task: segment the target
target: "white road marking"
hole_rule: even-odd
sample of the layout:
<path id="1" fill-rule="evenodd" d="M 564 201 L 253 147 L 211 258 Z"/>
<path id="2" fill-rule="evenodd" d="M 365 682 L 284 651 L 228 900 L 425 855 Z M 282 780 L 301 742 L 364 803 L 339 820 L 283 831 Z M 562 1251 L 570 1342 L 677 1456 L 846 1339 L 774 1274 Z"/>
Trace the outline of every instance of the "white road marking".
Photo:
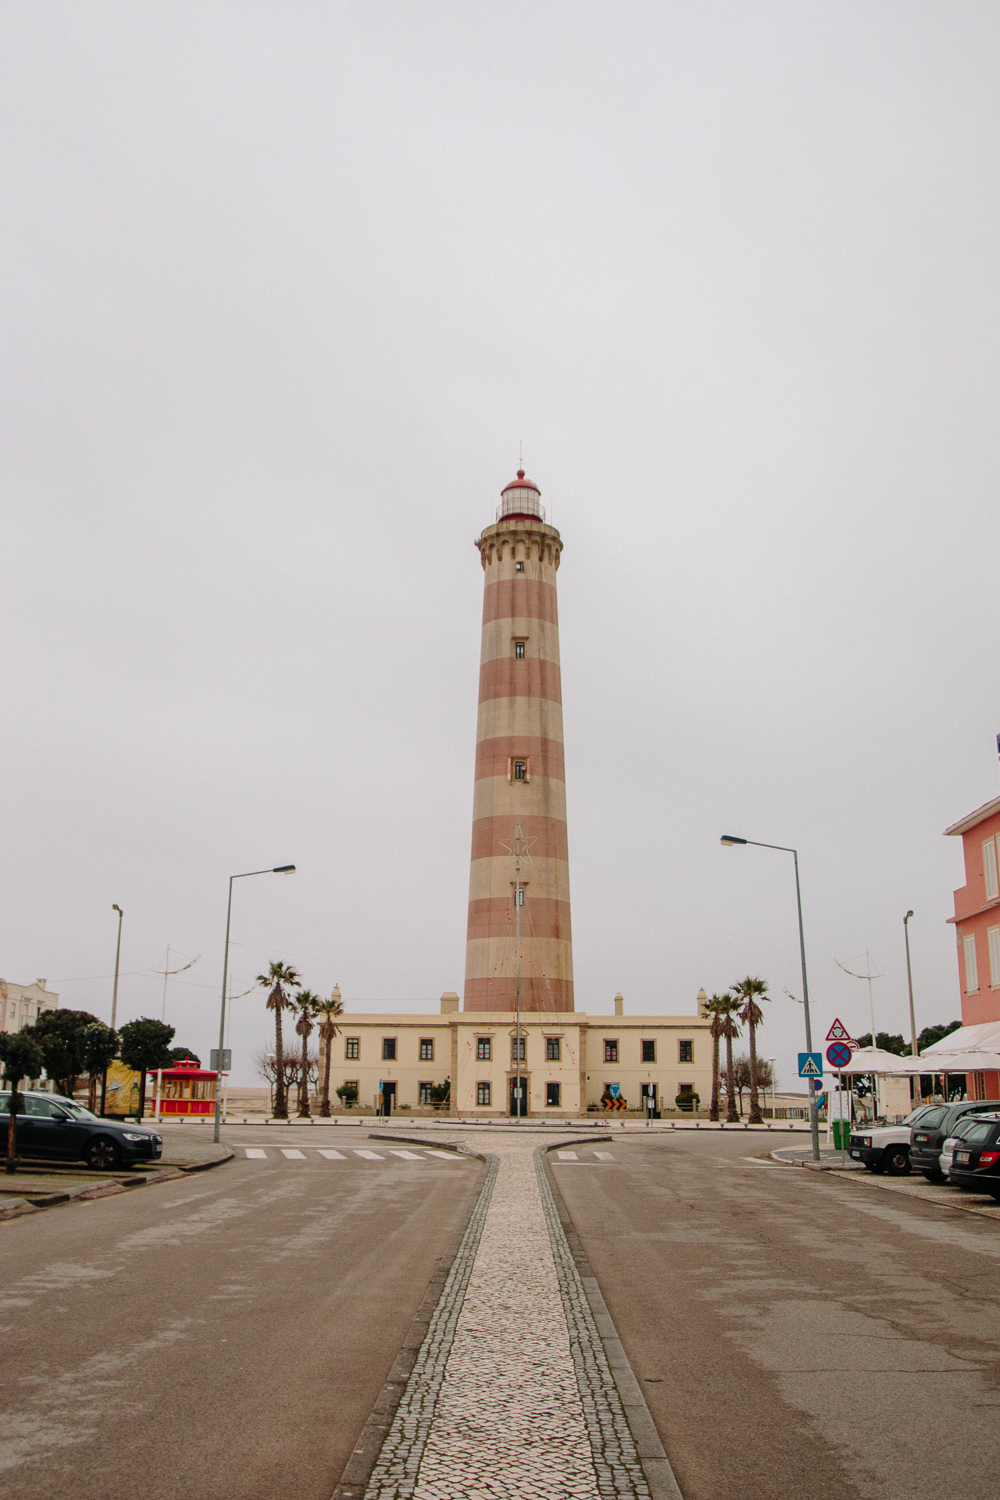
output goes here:
<path id="1" fill-rule="evenodd" d="M 246 1148 L 245 1154 L 248 1159 L 266 1159 L 266 1153 L 263 1149 L 251 1148 Z"/>
<path id="2" fill-rule="evenodd" d="M 293 1148 L 281 1148 L 281 1154 L 289 1159 L 298 1160 L 306 1160 L 304 1152 Z"/>
<path id="3" fill-rule="evenodd" d="M 785 1170 L 781 1163 L 764 1161 L 756 1158 L 742 1158 L 742 1161 L 761 1168 L 779 1170 Z"/>
<path id="4" fill-rule="evenodd" d="M 345 1155 L 334 1149 L 319 1149 L 318 1154 L 323 1157 L 329 1160 L 343 1160 L 347 1159 Z"/>
<path id="5" fill-rule="evenodd" d="M 601 1161 L 613 1161 L 615 1159 L 612 1153 L 605 1151 L 594 1150 L 594 1156 Z"/>
<path id="6" fill-rule="evenodd" d="M 461 1159 L 459 1154 L 431 1148 L 425 1148 L 428 1155 L 444 1160 L 451 1161 L 455 1161 Z"/>
<path id="7" fill-rule="evenodd" d="M 390 1148 L 390 1153 L 398 1157 L 409 1160 L 422 1161 L 423 1159 L 418 1153 L 411 1151 Z"/>
<path id="8" fill-rule="evenodd" d="M 363 1149 L 355 1149 L 354 1154 L 367 1160 L 380 1161 L 384 1160 L 384 1157 L 372 1151 Z"/>
<path id="9" fill-rule="evenodd" d="M 574 1161 L 578 1160 L 578 1154 L 574 1151 L 562 1150 L 558 1152 L 558 1159 L 565 1161 Z"/>

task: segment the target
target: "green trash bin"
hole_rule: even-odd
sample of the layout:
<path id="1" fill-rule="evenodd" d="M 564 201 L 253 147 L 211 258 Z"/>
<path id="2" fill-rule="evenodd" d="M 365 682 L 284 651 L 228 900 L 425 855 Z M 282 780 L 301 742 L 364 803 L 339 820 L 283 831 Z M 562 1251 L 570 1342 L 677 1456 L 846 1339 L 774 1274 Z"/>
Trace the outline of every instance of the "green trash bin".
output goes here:
<path id="1" fill-rule="evenodd" d="M 833 1119 L 832 1125 L 833 1143 L 836 1150 L 845 1149 L 849 1146 L 850 1123 L 847 1119 Z"/>

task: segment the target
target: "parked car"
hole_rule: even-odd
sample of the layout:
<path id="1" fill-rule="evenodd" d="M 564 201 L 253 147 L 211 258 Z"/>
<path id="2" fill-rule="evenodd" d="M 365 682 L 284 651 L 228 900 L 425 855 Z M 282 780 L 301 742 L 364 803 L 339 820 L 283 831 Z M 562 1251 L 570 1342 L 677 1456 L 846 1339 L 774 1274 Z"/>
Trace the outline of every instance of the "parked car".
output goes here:
<path id="1" fill-rule="evenodd" d="M 73 1100 L 45 1092 L 25 1091 L 20 1094 L 21 1103 L 17 1115 L 16 1137 L 18 1155 L 29 1159 L 82 1160 L 91 1168 L 106 1170 L 161 1158 L 162 1136 L 137 1124 L 100 1118 Z M 10 1091 L 0 1092 L 0 1150 L 5 1142 L 9 1120 Z"/>
<path id="2" fill-rule="evenodd" d="M 1000 1120 L 978 1120 L 970 1127 L 955 1149 L 949 1180 L 962 1187 L 990 1194 L 995 1200 L 1000 1201 Z"/>
<path id="3" fill-rule="evenodd" d="M 1000 1121 L 1000 1113 L 988 1113 L 982 1116 L 977 1113 L 964 1115 L 952 1128 L 952 1133 L 944 1140 L 939 1158 L 940 1173 L 943 1178 L 947 1178 L 952 1165 L 954 1151 L 975 1122 L 983 1118 Z M 929 1180 L 932 1174 L 927 1173 Z"/>
<path id="4" fill-rule="evenodd" d="M 929 1181 L 943 1182 L 939 1160 L 945 1139 L 955 1133 L 954 1127 L 965 1115 L 1000 1111 L 1000 1101 L 981 1101 L 965 1100 L 926 1107 L 928 1112 L 915 1122 L 911 1134 L 910 1158 L 913 1168 L 923 1173 Z"/>
<path id="5" fill-rule="evenodd" d="M 849 1153 L 852 1159 L 861 1161 L 867 1170 L 877 1173 L 885 1172 L 891 1175 L 907 1175 L 910 1171 L 911 1127 L 934 1106 L 921 1105 L 897 1126 L 888 1126 L 863 1129 L 851 1134 L 849 1138 Z"/>

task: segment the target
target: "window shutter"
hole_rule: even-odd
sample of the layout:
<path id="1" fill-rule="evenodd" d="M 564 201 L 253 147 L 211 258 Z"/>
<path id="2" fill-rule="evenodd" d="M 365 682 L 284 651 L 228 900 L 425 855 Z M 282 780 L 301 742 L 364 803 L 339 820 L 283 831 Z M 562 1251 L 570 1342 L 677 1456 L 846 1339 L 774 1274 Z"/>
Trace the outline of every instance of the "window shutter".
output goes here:
<path id="1" fill-rule="evenodd" d="M 975 939 L 974 935 L 964 939 L 964 949 L 966 980 L 966 993 L 972 993 L 979 990 Z"/>
<path id="2" fill-rule="evenodd" d="M 530 763 L 530 757 L 526 758 L 525 780 L 529 783 L 531 778 Z"/>
<path id="3" fill-rule="evenodd" d="M 507 762 L 507 779 L 509 783 L 512 781 L 512 764 L 513 758 L 508 755 Z"/>
<path id="4" fill-rule="evenodd" d="M 991 984 L 995 987 L 1000 986 L 1000 927 L 995 927 L 988 930 L 988 940 L 991 975 Z"/>
<path id="5" fill-rule="evenodd" d="M 986 898 L 990 900 L 995 899 L 1000 893 L 998 889 L 998 875 L 996 845 L 992 838 L 982 844 Z"/>

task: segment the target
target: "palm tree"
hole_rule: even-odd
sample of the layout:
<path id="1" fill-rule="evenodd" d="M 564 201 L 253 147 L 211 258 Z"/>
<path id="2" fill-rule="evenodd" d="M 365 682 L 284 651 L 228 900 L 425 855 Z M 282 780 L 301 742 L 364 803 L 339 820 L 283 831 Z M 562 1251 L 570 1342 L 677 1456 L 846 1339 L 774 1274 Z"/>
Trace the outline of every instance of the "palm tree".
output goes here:
<path id="1" fill-rule="evenodd" d="M 333 1039 L 339 1032 L 332 1018 L 343 1014 L 343 1008 L 339 986 L 335 986 L 329 1000 L 322 1000 L 317 1003 L 316 1012 L 323 1017 L 319 1025 L 319 1037 L 325 1049 L 323 1067 L 320 1109 L 320 1117 L 329 1118 L 331 1114 L 329 1091 Z"/>
<path id="2" fill-rule="evenodd" d="M 748 1029 L 750 1068 L 750 1110 L 747 1123 L 763 1124 L 759 1105 L 755 1033 L 757 1026 L 763 1022 L 764 1015 L 756 1000 L 770 1000 L 767 991 L 767 981 L 758 977 L 748 976 L 730 988 L 739 1005 L 739 1017 Z"/>
<path id="3" fill-rule="evenodd" d="M 282 1011 L 292 1005 L 292 996 L 287 992 L 301 987 L 301 982 L 294 968 L 282 962 L 271 962 L 266 973 L 257 976 L 257 984 L 270 990 L 266 1004 L 267 1008 L 274 1012 L 276 1033 L 275 1059 L 276 1063 L 274 1118 L 287 1119 L 288 1115 L 284 1067 L 284 1055 L 282 1029 Z"/>
<path id="4" fill-rule="evenodd" d="M 726 1046 L 727 1112 L 727 1123 L 740 1123 L 736 1108 L 736 1095 L 732 1047 L 732 1041 L 741 1034 L 735 1023 L 734 1017 L 739 1011 L 739 1002 L 735 996 L 718 997 L 719 1003 L 720 1031 L 725 1040 Z"/>
<path id="5" fill-rule="evenodd" d="M 717 1122 L 719 1118 L 720 1086 L 720 1041 L 723 1034 L 722 1017 L 729 998 L 714 994 L 704 1005 L 705 1012 L 711 1016 L 710 1032 L 713 1050 L 712 1057 L 712 1089 L 710 1111 L 710 1120 Z"/>
<path id="6" fill-rule="evenodd" d="M 310 1118 L 308 1086 L 308 1040 L 314 1028 L 314 1017 L 321 998 L 304 988 L 293 1002 L 293 1008 L 299 1013 L 295 1029 L 302 1040 L 302 1048 L 298 1088 L 298 1117 Z"/>

